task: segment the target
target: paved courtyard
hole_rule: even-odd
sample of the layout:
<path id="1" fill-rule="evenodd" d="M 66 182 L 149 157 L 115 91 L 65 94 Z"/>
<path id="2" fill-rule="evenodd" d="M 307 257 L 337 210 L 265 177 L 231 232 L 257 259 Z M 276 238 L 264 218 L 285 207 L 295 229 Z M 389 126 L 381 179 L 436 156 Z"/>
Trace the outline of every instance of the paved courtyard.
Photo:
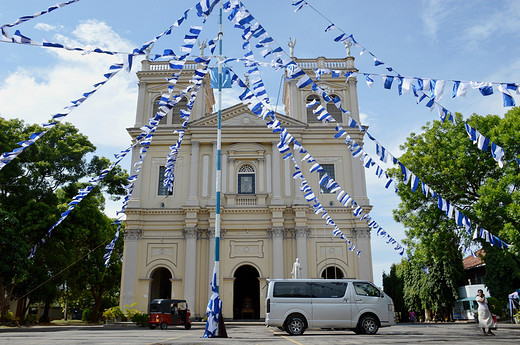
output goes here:
<path id="1" fill-rule="evenodd" d="M 268 328 L 259 323 L 249 324 L 230 323 L 225 326 L 229 337 L 225 339 L 221 338 L 203 339 L 204 323 L 195 323 L 190 330 L 179 328 L 171 327 L 166 330 L 131 327 L 125 328 L 109 328 L 101 326 L 38 326 L 26 328 L 0 328 L 0 344 L 39 344 L 162 344 L 258 344 L 298 344 L 302 345 L 341 344 L 434 344 L 442 343 L 451 344 L 520 344 L 520 325 L 500 324 L 495 336 L 483 336 L 475 323 L 401 324 L 393 327 L 380 329 L 376 336 L 357 335 L 350 331 L 314 330 L 307 330 L 303 336 L 292 337 L 275 328 Z"/>

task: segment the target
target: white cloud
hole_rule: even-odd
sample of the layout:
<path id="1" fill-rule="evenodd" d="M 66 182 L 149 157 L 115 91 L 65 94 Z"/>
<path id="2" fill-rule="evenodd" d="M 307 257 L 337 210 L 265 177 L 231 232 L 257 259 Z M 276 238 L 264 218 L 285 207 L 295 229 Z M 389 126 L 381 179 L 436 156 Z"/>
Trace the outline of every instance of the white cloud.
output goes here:
<path id="1" fill-rule="evenodd" d="M 122 62 L 120 57 L 97 54 L 81 55 L 81 53 L 67 51 L 63 49 L 49 49 L 44 52 L 54 57 L 51 63 L 41 67 L 28 67 L 20 66 L 4 80 L 0 81 L 0 115 L 9 118 L 19 117 L 29 123 L 40 123 L 47 122 L 51 116 L 70 104 L 70 101 L 80 98 L 83 94 L 94 89 L 93 84 L 104 80 L 110 64 Z M 73 123 L 98 147 L 108 146 L 114 148 L 114 153 L 128 145 L 130 140 L 125 128 L 133 125 L 135 117 L 135 110 L 137 95 L 137 82 L 135 74 L 121 71 L 80 106 L 68 115 L 64 120 Z M 103 22 L 90 20 L 80 24 L 73 32 L 71 37 L 55 35 L 56 42 L 61 42 L 67 45 L 86 47 L 101 47 L 115 50 L 132 51 L 133 45 L 128 41 L 123 39 Z"/>
<path id="2" fill-rule="evenodd" d="M 52 25 L 45 23 L 37 23 L 34 27 L 35 29 L 43 31 L 55 31 L 62 28 L 64 27 L 60 25 L 61 26 Z"/>
<path id="3" fill-rule="evenodd" d="M 425 5 L 423 12 L 421 14 L 421 18 L 427 34 L 436 40 L 439 27 L 443 19 L 448 12 L 445 5 L 448 2 L 439 0 L 431 0 L 423 2 Z"/>

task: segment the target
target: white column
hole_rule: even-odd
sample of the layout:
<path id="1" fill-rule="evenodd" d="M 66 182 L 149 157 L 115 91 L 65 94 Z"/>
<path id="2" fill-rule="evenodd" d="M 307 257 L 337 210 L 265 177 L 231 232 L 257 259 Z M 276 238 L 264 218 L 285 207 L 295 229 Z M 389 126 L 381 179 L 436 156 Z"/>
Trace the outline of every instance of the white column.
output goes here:
<path id="1" fill-rule="evenodd" d="M 209 166 L 209 156 L 204 154 L 203 159 L 203 169 L 202 188 L 202 194 L 203 198 L 208 196 L 209 183 L 209 171 L 210 173 Z"/>
<path id="2" fill-rule="evenodd" d="M 258 187 L 257 192 L 262 193 L 266 192 L 265 191 L 265 187 L 264 178 L 265 173 L 264 169 L 265 163 L 264 165 L 265 159 L 263 158 L 259 158 L 258 162 L 259 166 L 258 171 Z"/>
<path id="3" fill-rule="evenodd" d="M 213 228 L 208 228 L 207 233 L 207 237 L 209 241 L 209 261 L 208 268 L 209 266 L 208 278 L 208 282 L 212 282 L 212 276 L 215 259 L 215 229 Z M 211 289 L 209 287 L 208 289 L 208 298 L 211 297 L 212 293 Z"/>
<path id="4" fill-rule="evenodd" d="M 223 193 L 227 193 L 227 173 L 228 169 L 227 155 L 226 153 L 222 153 L 222 177 L 221 192 Z"/>
<path id="5" fill-rule="evenodd" d="M 267 176 L 266 181 L 267 189 L 267 193 L 271 193 L 272 191 L 272 155 L 270 154 L 266 154 L 266 168 Z"/>
<path id="6" fill-rule="evenodd" d="M 217 169 L 217 147 L 216 142 L 212 142 L 212 161 L 211 165 L 212 165 L 211 182 L 210 192 L 211 198 L 210 204 L 215 205 L 216 203 L 216 187 L 215 189 L 216 183 L 216 174 L 214 173 Z"/>
<path id="7" fill-rule="evenodd" d="M 196 276 L 196 261 L 197 257 L 196 248 L 196 241 L 199 236 L 199 232 L 197 228 L 185 228 L 183 232 L 185 239 L 186 246 L 185 247 L 186 252 L 185 259 L 184 284 L 184 297 L 187 301 L 189 306 L 194 309 L 195 307 Z"/>
<path id="8" fill-rule="evenodd" d="M 197 141 L 191 141 L 191 154 L 189 184 L 189 196 L 186 203 L 191 206 L 199 206 L 199 201 L 197 196 L 199 181 L 199 151 L 200 143 Z"/>
<path id="9" fill-rule="evenodd" d="M 138 242 L 142 236 L 142 230 L 138 229 L 126 229 L 124 232 L 124 258 L 122 270 L 123 271 L 121 285 L 121 299 L 120 301 L 121 305 L 130 305 L 135 302 L 135 298 L 137 277 L 137 252 Z"/>
<path id="10" fill-rule="evenodd" d="M 297 205 L 304 205 L 307 203 L 305 199 L 304 194 L 300 189 L 302 180 L 298 179 L 293 179 L 294 183 L 295 193 L 294 204 Z M 301 155 L 299 151 L 295 151 L 294 153 L 294 157 L 299 166 L 300 166 L 301 162 Z"/>
<path id="11" fill-rule="evenodd" d="M 284 261 L 283 242 L 284 237 L 286 230 L 280 227 L 273 227 L 270 231 L 270 236 L 273 242 L 273 278 L 278 279 L 284 279 L 284 264 L 283 266 Z"/>
<path id="12" fill-rule="evenodd" d="M 373 281 L 372 258 L 371 254 L 370 237 L 370 230 L 367 228 L 357 228 L 355 231 L 355 242 L 357 246 L 356 248 L 362 252 L 362 256 L 357 258 L 359 277 L 359 279 Z M 368 259 L 361 259 L 361 257 L 365 257 Z"/>
<path id="13" fill-rule="evenodd" d="M 228 161 L 229 166 L 228 173 L 228 187 L 229 185 L 228 193 L 236 193 L 235 188 L 234 178 L 235 176 L 235 159 L 233 158 L 229 158 Z"/>
<path id="14" fill-rule="evenodd" d="M 296 228 L 295 231 L 296 238 L 297 256 L 301 265 L 302 269 L 302 278 L 308 278 L 308 270 L 307 247 L 307 240 L 309 236 L 310 230 L 307 228 Z"/>
<path id="15" fill-rule="evenodd" d="M 278 150 L 277 146 L 277 142 L 273 142 L 272 145 L 273 164 L 272 165 L 272 182 L 273 188 L 271 204 L 276 205 L 283 205 L 283 200 L 281 196 L 281 156 Z"/>
<path id="16" fill-rule="evenodd" d="M 290 174 L 290 163 L 289 159 L 285 159 L 287 160 L 284 160 L 284 174 L 283 172 L 284 180 L 285 197 L 290 197 L 291 195 L 291 187 L 293 183 L 292 182 L 292 174 Z"/>

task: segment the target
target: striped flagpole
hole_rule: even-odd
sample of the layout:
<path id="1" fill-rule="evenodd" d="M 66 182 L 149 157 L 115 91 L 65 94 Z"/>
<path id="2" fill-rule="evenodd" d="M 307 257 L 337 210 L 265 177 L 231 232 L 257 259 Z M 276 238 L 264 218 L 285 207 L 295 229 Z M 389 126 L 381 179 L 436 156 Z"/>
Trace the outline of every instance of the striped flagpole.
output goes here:
<path id="1" fill-rule="evenodd" d="M 216 183 L 216 203 L 215 226 L 215 258 L 211 286 L 213 294 L 208 305 L 208 317 L 206 327 L 206 331 L 203 337 L 228 337 L 222 320 L 219 319 L 222 317 L 222 303 L 219 296 L 219 272 L 220 250 L 220 224 L 221 178 L 221 129 L 222 107 L 222 84 L 223 80 L 222 69 L 223 58 L 222 49 L 222 39 L 223 35 L 222 26 L 222 17 L 223 5 L 221 0 L 220 5 L 219 36 L 218 76 L 218 115 L 217 138 L 217 152 Z M 218 327 L 220 323 L 223 327 Z"/>

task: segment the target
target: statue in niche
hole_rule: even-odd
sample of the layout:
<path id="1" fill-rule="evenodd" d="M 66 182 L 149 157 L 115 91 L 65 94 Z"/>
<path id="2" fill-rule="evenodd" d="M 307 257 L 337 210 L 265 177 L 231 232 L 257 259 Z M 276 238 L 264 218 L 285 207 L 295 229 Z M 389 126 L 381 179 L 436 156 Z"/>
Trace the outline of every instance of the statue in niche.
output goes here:
<path id="1" fill-rule="evenodd" d="M 290 37 L 289 40 L 288 45 L 290 49 L 290 57 L 294 57 L 294 48 L 296 44 L 296 39 L 295 37 L 293 41 Z"/>
<path id="2" fill-rule="evenodd" d="M 294 262 L 292 271 L 291 272 L 292 279 L 298 279 L 302 278 L 302 272 L 301 274 L 302 268 L 302 267 L 300 263 L 299 262 L 299 258 L 296 258 L 295 262 Z"/>

